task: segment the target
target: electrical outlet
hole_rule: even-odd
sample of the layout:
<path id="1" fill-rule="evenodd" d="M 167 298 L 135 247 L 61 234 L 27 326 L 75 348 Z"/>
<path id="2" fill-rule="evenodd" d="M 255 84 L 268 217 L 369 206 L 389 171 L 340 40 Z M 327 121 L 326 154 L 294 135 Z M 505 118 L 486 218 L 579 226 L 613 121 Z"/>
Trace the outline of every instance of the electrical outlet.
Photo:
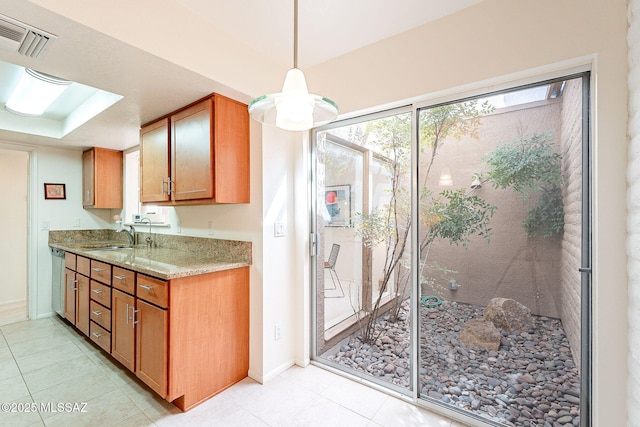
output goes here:
<path id="1" fill-rule="evenodd" d="M 49 230 L 50 226 L 50 222 L 47 220 L 45 220 L 41 222 L 41 230 Z"/>
<path id="2" fill-rule="evenodd" d="M 279 324 L 275 324 L 274 327 L 274 339 L 276 340 L 280 340 L 282 337 L 282 326 Z"/>
<path id="3" fill-rule="evenodd" d="M 209 235 L 213 235 L 214 233 L 214 222 L 213 220 L 209 220 L 208 223 L 208 233 Z"/>
<path id="4" fill-rule="evenodd" d="M 75 218 L 73 222 L 73 227 L 75 228 L 79 228 L 80 226 L 80 218 Z"/>

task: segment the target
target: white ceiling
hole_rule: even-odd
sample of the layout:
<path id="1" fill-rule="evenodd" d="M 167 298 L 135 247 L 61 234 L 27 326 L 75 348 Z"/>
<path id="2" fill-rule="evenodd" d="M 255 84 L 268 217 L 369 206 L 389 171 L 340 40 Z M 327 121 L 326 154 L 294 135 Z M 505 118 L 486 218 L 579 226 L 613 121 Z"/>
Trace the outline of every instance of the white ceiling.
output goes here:
<path id="1" fill-rule="evenodd" d="M 299 68 L 307 68 L 392 36 L 409 30 L 477 3 L 482 0 L 299 0 L 298 62 Z M 293 63 L 293 0 L 176 0 L 201 16 L 207 17 L 216 28 L 233 36 L 258 51 L 268 52 L 275 62 L 291 67 Z"/>
<path id="2" fill-rule="evenodd" d="M 188 70 L 98 32 L 26 1 L 0 2 L 0 13 L 57 35 L 57 39 L 43 59 L 34 59 L 0 48 L 0 60 L 19 65 L 123 95 L 123 100 L 61 139 L 34 136 L 5 130 L 0 122 L 0 141 L 53 146 L 82 147 L 96 146 L 124 149 L 137 145 L 139 126 L 215 91 L 247 103 L 249 97 Z M 304 69 L 413 28 L 482 1 L 476 0 L 299 0 L 299 67 Z M 258 52 L 268 52 L 270 59 L 286 68 L 291 67 L 293 59 L 293 0 L 174 0 L 211 21 L 211 25 L 235 38 Z M 0 83 L 0 105 L 5 102 L 9 90 L 2 84 L 12 80 L 4 77 Z"/>

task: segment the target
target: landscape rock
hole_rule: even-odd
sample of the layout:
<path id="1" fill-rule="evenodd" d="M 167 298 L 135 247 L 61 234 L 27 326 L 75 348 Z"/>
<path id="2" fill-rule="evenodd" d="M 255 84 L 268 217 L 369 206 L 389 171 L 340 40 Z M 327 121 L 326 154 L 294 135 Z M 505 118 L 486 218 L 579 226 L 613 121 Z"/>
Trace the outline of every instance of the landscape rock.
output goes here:
<path id="1" fill-rule="evenodd" d="M 532 315 L 534 328 L 526 332 L 507 332 L 503 329 L 499 330 L 501 336 L 500 349 L 467 348 L 462 352 L 458 351 L 463 345 L 458 336 L 467 321 L 483 317 L 484 307 L 443 300 L 442 305 L 436 308 L 421 307 L 419 313 L 420 331 L 419 388 L 421 398 L 437 400 L 441 403 L 470 412 L 506 427 L 578 427 L 580 419 L 580 376 L 572 358 L 569 344 L 560 319 Z M 358 333 L 352 335 L 327 351 L 321 357 L 372 377 L 406 389 L 411 387 L 410 363 L 411 333 L 408 321 L 411 308 L 410 301 L 405 301 L 398 322 L 384 315 L 375 325 L 377 343 L 363 343 Z"/>
<path id="2" fill-rule="evenodd" d="M 492 323 L 497 328 L 503 329 L 507 332 L 527 332 L 531 330 L 533 326 L 533 320 L 531 316 L 530 311 L 526 306 L 512 299 L 506 298 L 493 298 L 486 307 L 484 313 L 484 319 Z"/>
<path id="3" fill-rule="evenodd" d="M 459 340 L 468 347 L 480 347 L 489 350 L 497 350 L 499 349 L 502 336 L 493 323 L 480 318 L 476 319 L 471 319 L 465 323 L 459 336 Z"/>

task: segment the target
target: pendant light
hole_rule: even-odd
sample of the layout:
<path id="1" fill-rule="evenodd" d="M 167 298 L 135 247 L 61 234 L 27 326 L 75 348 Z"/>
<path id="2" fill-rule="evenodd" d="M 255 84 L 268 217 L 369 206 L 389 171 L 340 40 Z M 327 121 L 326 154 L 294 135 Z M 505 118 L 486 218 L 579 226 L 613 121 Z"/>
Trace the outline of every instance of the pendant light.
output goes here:
<path id="1" fill-rule="evenodd" d="M 252 100 L 248 107 L 251 117 L 257 121 L 291 131 L 304 131 L 333 121 L 338 116 L 338 106 L 332 101 L 319 95 L 309 94 L 303 72 L 297 67 L 298 41 L 298 0 L 294 0 L 294 47 L 293 68 L 287 74 L 281 92 L 261 96 Z"/>

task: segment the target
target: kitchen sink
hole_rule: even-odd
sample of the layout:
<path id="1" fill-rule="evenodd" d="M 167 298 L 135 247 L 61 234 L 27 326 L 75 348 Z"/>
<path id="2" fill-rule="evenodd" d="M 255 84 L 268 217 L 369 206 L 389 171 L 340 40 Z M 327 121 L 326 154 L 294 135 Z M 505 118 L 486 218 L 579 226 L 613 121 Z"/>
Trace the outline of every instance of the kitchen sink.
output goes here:
<path id="1" fill-rule="evenodd" d="M 129 250 L 133 249 L 133 247 L 124 245 L 113 245 L 109 246 L 97 247 L 86 248 L 86 250 L 91 251 L 113 250 Z"/>

